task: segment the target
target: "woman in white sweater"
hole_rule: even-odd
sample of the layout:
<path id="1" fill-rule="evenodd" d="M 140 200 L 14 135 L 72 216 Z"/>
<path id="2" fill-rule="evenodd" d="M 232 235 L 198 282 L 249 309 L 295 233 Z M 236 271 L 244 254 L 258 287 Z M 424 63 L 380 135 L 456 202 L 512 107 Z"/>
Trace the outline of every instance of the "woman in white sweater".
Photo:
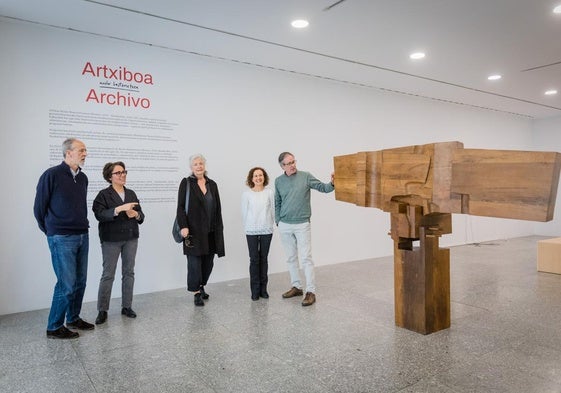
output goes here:
<path id="1" fill-rule="evenodd" d="M 247 240 L 250 260 L 249 273 L 250 271 L 250 279 L 251 297 L 254 301 L 260 298 L 270 298 L 267 291 L 268 275 L 268 255 L 274 227 L 274 191 L 267 187 L 269 180 L 269 176 L 263 168 L 255 167 L 249 171 L 246 181 L 246 185 L 250 188 L 242 193 L 242 217 Z"/>

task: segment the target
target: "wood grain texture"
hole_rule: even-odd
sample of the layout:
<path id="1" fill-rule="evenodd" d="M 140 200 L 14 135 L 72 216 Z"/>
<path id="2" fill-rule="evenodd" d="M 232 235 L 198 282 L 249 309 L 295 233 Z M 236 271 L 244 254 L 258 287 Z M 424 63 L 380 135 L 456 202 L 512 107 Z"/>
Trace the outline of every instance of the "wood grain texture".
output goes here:
<path id="1" fill-rule="evenodd" d="M 429 334 L 449 327 L 451 322 L 450 309 L 450 250 L 439 248 L 439 237 L 452 232 L 451 213 L 540 221 L 550 221 L 553 217 L 561 164 L 561 154 L 554 152 L 511 151 L 503 150 L 464 149 L 461 142 L 445 142 L 425 145 L 417 145 L 334 157 L 336 199 L 366 207 L 374 207 L 390 213 L 391 219 L 390 235 L 394 242 L 394 292 L 396 325 L 423 334 Z"/>
<path id="2" fill-rule="evenodd" d="M 390 213 L 392 200 L 407 201 L 412 204 L 423 206 L 425 214 L 436 212 L 469 214 L 473 215 L 539 221 L 550 221 L 553 216 L 561 166 L 561 154 L 554 152 L 546 152 L 470 149 L 464 149 L 462 142 L 445 142 L 436 144 L 418 145 L 334 157 L 335 177 L 335 199 L 367 207 L 374 207 Z"/>
<path id="3" fill-rule="evenodd" d="M 408 250 L 399 248 L 394 241 L 394 283 L 395 325 L 423 334 L 429 334 L 450 327 L 451 322 L 450 301 L 450 256 L 449 249 L 439 249 L 439 235 L 433 235 L 433 230 L 420 226 L 420 246 Z"/>
<path id="4" fill-rule="evenodd" d="M 553 215 L 557 191 L 561 159 L 559 153 L 549 152 L 467 149 L 456 151 L 453 158 L 451 191 L 452 195 L 468 195 L 468 202 L 462 212 L 473 215 L 539 221 L 549 221 L 553 219 Z"/>

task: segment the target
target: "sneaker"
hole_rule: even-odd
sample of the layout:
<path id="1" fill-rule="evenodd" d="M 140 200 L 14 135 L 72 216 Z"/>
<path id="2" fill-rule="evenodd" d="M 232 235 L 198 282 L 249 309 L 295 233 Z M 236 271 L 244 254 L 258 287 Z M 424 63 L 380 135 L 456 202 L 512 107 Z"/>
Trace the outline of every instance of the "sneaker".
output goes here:
<path id="1" fill-rule="evenodd" d="M 47 338 L 54 339 L 72 339 L 77 338 L 79 337 L 79 333 L 71 331 L 64 326 L 61 326 L 61 327 L 55 330 L 47 330 L 46 333 Z"/>
<path id="2" fill-rule="evenodd" d="M 291 298 L 297 296 L 302 296 L 303 294 L 303 290 L 295 287 L 292 287 L 290 290 L 282 294 L 282 297 L 285 298 Z"/>
<path id="3" fill-rule="evenodd" d="M 125 315 L 130 318 L 136 318 L 137 316 L 137 314 L 131 309 L 133 308 L 122 308 L 121 314 L 124 315 Z"/>
<path id="4" fill-rule="evenodd" d="M 316 302 L 316 298 L 314 293 L 310 292 L 306 292 L 306 294 L 303 301 L 302 302 L 302 306 L 309 306 L 315 303 Z"/>
<path id="5" fill-rule="evenodd" d="M 67 327 L 69 327 L 81 330 L 93 330 L 96 326 L 92 324 L 87 322 L 80 318 L 75 321 L 71 323 L 67 323 Z"/>
<path id="6" fill-rule="evenodd" d="M 202 299 L 201 293 L 196 293 L 194 296 L 194 302 L 195 306 L 203 306 L 205 305 Z"/>

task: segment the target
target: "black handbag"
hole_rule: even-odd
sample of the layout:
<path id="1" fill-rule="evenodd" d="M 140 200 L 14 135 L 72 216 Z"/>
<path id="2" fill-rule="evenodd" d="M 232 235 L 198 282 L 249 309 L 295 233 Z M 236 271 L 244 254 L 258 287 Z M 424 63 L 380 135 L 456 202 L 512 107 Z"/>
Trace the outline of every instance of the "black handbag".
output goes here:
<path id="1" fill-rule="evenodd" d="M 177 219 L 174 219 L 172 230 L 172 234 L 174 239 L 176 243 L 181 243 L 183 240 L 183 238 L 181 234 L 181 229 L 178 224 Z"/>

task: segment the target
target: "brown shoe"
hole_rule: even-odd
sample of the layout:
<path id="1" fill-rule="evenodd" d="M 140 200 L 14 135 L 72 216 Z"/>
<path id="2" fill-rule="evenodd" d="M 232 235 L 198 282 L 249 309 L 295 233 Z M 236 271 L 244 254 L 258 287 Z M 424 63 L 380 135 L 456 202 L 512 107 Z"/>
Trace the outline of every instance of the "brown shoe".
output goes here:
<path id="1" fill-rule="evenodd" d="M 302 306 L 309 306 L 315 303 L 316 302 L 316 298 L 314 293 L 310 292 L 306 292 L 306 294 L 303 301 L 302 302 Z"/>
<path id="2" fill-rule="evenodd" d="M 302 289 L 299 289 L 295 287 L 292 287 L 290 290 L 282 294 L 282 298 L 291 298 L 297 296 L 302 296 L 303 294 L 303 293 Z"/>

